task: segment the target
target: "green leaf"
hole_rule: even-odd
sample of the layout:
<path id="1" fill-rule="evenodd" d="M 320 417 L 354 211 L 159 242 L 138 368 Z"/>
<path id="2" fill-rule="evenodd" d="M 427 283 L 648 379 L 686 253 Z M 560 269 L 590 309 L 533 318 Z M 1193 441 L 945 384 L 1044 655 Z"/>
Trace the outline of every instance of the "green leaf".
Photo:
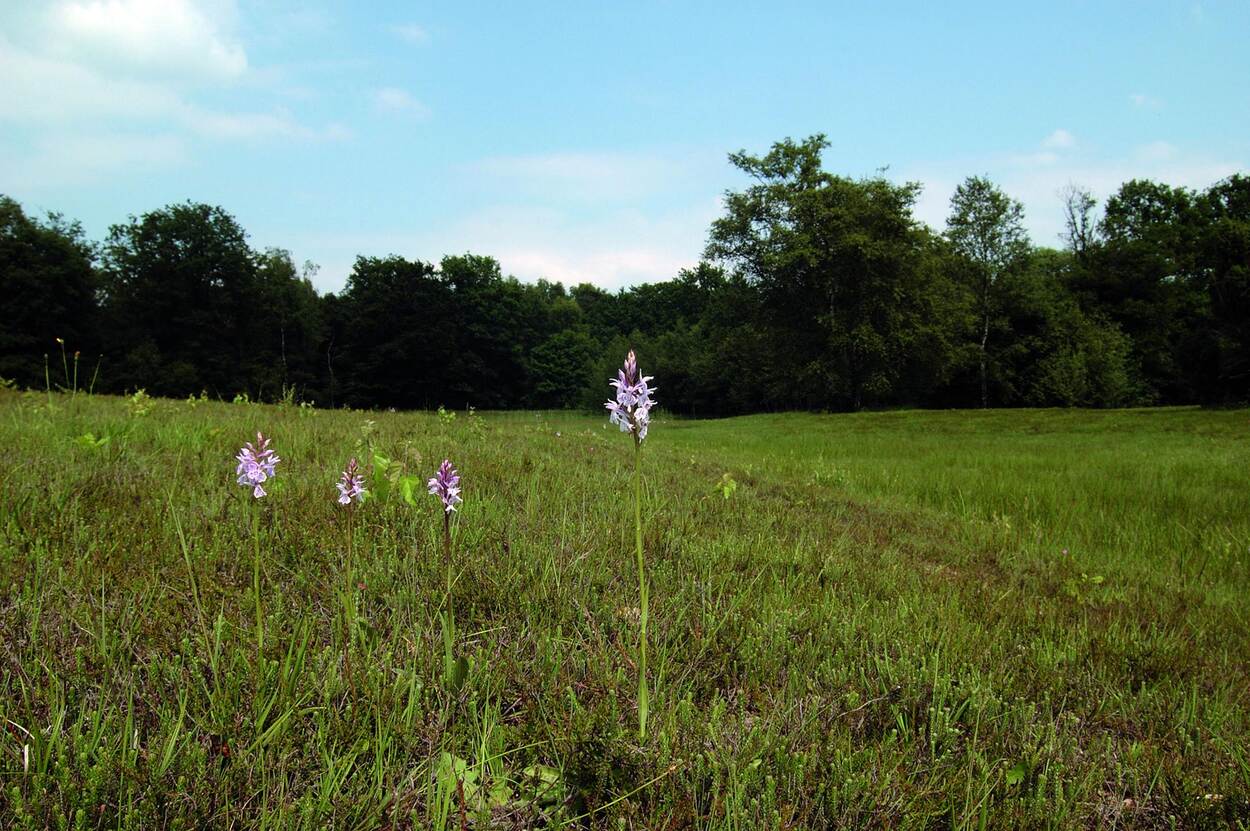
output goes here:
<path id="1" fill-rule="evenodd" d="M 487 796 L 488 807 L 494 808 L 507 806 L 512 798 L 512 791 L 505 780 L 501 780 L 494 783 Z"/>
<path id="2" fill-rule="evenodd" d="M 370 489 L 378 500 L 384 501 L 388 500 L 392 484 L 387 474 L 392 464 L 390 459 L 374 451 L 372 461 L 372 480 Z"/>
<path id="3" fill-rule="evenodd" d="M 476 771 L 469 768 L 467 761 L 448 752 L 444 751 L 439 757 L 435 770 L 436 774 L 440 781 L 452 783 L 459 781 L 464 782 L 466 794 L 472 789 L 476 787 Z"/>
<path id="4" fill-rule="evenodd" d="M 1023 761 L 1019 761 L 1006 772 L 1005 778 L 1007 786 L 1012 787 L 1019 785 L 1024 781 L 1026 774 L 1026 769 Z"/>
<path id="5" fill-rule="evenodd" d="M 469 663 L 468 659 L 462 656 L 455 659 L 452 665 L 450 680 L 450 686 L 453 693 L 458 693 L 467 679 L 469 670 Z"/>
<path id="6" fill-rule="evenodd" d="M 88 432 L 78 436 L 74 440 L 75 443 L 82 447 L 90 449 L 99 449 L 108 445 L 111 439 L 106 435 L 97 438 L 93 432 Z"/>
<path id="7" fill-rule="evenodd" d="M 414 495 L 418 490 L 420 483 L 420 477 L 409 475 L 400 478 L 399 482 L 402 493 L 403 500 L 409 505 L 415 507 L 418 505 Z"/>
<path id="8" fill-rule="evenodd" d="M 521 782 L 527 793 L 532 795 L 534 801 L 542 805 L 558 805 L 564 802 L 566 793 L 564 784 L 559 770 L 550 766 L 542 764 L 536 764 L 525 767 L 522 771 Z"/>

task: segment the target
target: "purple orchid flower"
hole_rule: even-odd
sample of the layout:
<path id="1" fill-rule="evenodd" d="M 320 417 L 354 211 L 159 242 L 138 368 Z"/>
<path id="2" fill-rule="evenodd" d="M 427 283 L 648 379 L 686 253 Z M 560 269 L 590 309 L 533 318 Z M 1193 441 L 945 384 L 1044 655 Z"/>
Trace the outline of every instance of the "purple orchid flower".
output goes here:
<path id="1" fill-rule="evenodd" d="M 605 407 L 610 413 L 610 422 L 619 426 L 621 432 L 631 433 L 639 444 L 646 438 L 649 426 L 649 415 L 651 410 L 657 403 L 650 395 L 656 390 L 648 385 L 654 376 L 640 376 L 636 360 L 635 353 L 631 350 L 628 354 L 622 368 L 615 379 L 610 380 L 610 384 L 616 389 L 616 400 L 606 402 Z"/>
<path id="2" fill-rule="evenodd" d="M 441 499 L 446 515 L 455 511 L 455 505 L 463 501 L 460 496 L 460 476 L 450 461 L 445 459 L 440 466 L 435 476 L 428 480 L 429 493 L 437 496 Z"/>
<path id="3" fill-rule="evenodd" d="M 236 458 L 238 465 L 236 471 L 238 484 L 253 488 L 252 494 L 257 500 L 267 494 L 262 484 L 275 476 L 275 467 L 281 460 L 270 447 L 270 440 L 258 432 L 255 444 L 248 442 L 241 448 Z"/>
<path id="4" fill-rule="evenodd" d="M 366 491 L 363 485 L 363 477 L 359 470 L 356 458 L 351 458 L 346 468 L 341 475 L 341 480 L 335 485 L 339 492 L 338 502 L 343 505 L 350 505 L 353 499 L 358 503 L 362 502 Z"/>

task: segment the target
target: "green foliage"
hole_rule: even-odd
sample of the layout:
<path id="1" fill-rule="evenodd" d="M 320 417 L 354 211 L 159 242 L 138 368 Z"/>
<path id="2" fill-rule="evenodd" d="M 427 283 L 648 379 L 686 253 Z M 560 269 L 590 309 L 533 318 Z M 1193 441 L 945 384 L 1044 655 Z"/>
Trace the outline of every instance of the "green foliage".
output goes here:
<path id="1" fill-rule="evenodd" d="M 0 194 L 0 321 L 0 376 L 11 378 L 23 386 L 42 388 L 44 381 L 44 357 L 57 349 L 56 339 L 90 349 L 96 345 L 95 315 L 98 278 L 93 268 L 95 248 L 85 240 L 81 226 L 52 213 L 44 222 L 27 216 L 15 201 Z"/>
<path id="2" fill-rule="evenodd" d="M 566 329 L 551 336 L 534 350 L 529 361 L 534 393 L 533 402 L 536 406 L 549 409 L 571 407 L 577 403 L 583 390 L 591 386 L 592 362 L 599 348 L 586 331 Z"/>
<path id="3" fill-rule="evenodd" d="M 1005 278 L 1022 268 L 1029 258 L 1029 242 L 1023 227 L 1023 206 L 984 177 L 971 176 L 958 186 L 951 200 L 951 213 L 947 221 L 946 236 L 959 260 L 957 273 L 976 298 L 978 321 L 975 331 L 977 348 L 981 407 L 989 407 L 990 336 L 992 320 L 1000 314 L 1000 288 Z"/>
<path id="4" fill-rule="evenodd" d="M 126 399 L 127 410 L 132 418 L 141 418 L 146 416 L 152 411 L 154 404 L 152 397 L 147 394 L 144 388 L 138 389 Z"/>
<path id="5" fill-rule="evenodd" d="M 660 403 L 669 412 L 707 416 L 791 409 L 838 410 L 890 406 L 1232 404 L 1250 400 L 1250 180 L 1237 174 L 1200 191 L 1143 180 L 1126 181 L 1102 206 L 1075 184 L 1064 193 L 1067 251 L 1029 245 L 1019 202 L 984 177 L 970 177 L 957 188 L 943 236 L 926 227 L 913 214 L 919 188 L 877 175 L 855 180 L 824 169 L 825 137 L 779 141 L 762 154 L 734 153 L 729 159 L 751 182 L 726 196 L 724 213 L 710 227 L 706 263 L 613 293 L 589 284 L 520 283 L 489 256 L 463 254 L 428 263 L 395 256 L 358 256 L 342 292 L 319 296 L 310 280 L 318 268 L 279 248 L 254 250 L 236 219 L 220 207 L 191 202 L 169 205 L 116 225 L 98 246 L 85 240 L 80 227 L 55 215 L 35 221 L 10 199 L 0 197 L 0 349 L 0 374 L 27 388 L 148 389 L 153 395 L 183 398 L 205 390 L 211 397 L 360 408 L 600 408 L 605 380 L 626 349 L 636 348 L 661 384 Z M 81 380 L 70 372 L 64 344 L 86 357 Z"/>
<path id="6" fill-rule="evenodd" d="M 1234 175 L 1214 186 L 1199 198 L 1199 207 L 1204 219 L 1203 233 L 1198 242 L 1199 274 L 1209 297 L 1214 326 L 1203 357 L 1208 359 L 1206 377 L 1207 397 L 1224 403 L 1250 398 L 1250 176 Z"/>
<path id="7" fill-rule="evenodd" d="M 394 487 L 398 485 L 406 502 L 411 505 L 415 505 L 413 494 L 413 485 L 402 480 L 402 465 L 375 451 L 370 458 L 371 463 L 369 467 L 371 475 L 369 491 L 375 499 L 386 501 L 389 497 Z"/>
<path id="8" fill-rule="evenodd" d="M 190 202 L 172 205 L 112 227 L 101 253 L 107 324 L 117 340 L 111 345 L 126 357 L 116 369 L 115 384 L 149 387 L 157 395 L 180 395 L 203 387 L 221 393 L 230 388 L 256 345 L 252 334 L 266 315 L 257 295 L 257 262 L 237 221 L 220 208 Z"/>
<path id="9" fill-rule="evenodd" d="M 320 386 L 326 358 L 322 343 L 325 329 L 325 308 L 310 280 L 317 268 L 308 262 L 298 271 L 289 251 L 272 248 L 256 255 L 257 265 L 252 297 L 256 312 L 249 321 L 248 342 L 250 348 L 245 357 L 246 378 L 257 399 L 286 401 L 290 405 Z"/>
<path id="10" fill-rule="evenodd" d="M 86 432 L 74 438 L 74 443 L 79 446 L 89 450 L 99 450 L 108 446 L 112 438 L 107 435 L 103 435 L 97 438 L 93 432 Z"/>
<path id="11" fill-rule="evenodd" d="M 436 403 L 435 396 L 442 392 L 436 383 L 444 367 L 450 363 L 455 348 L 450 331 L 442 338 L 434 334 L 450 330 L 451 298 L 447 287 L 438 280 L 433 265 L 390 257 L 385 259 L 358 257 L 342 297 L 341 315 L 328 360 L 351 370 L 335 400 L 361 406 L 431 407 Z"/>
<path id="12" fill-rule="evenodd" d="M 647 440 L 644 538 L 651 591 L 648 662 L 653 688 L 646 741 L 639 742 L 633 646 L 638 619 L 627 470 L 601 416 L 490 412 L 443 426 L 434 414 L 330 411 L 303 420 L 290 408 L 211 401 L 129 416 L 127 398 L 54 396 L 0 394 L 0 444 L 9 449 L 0 483 L 0 632 L 4 633 L 0 670 L 0 826 L 164 829 L 208 827 L 696 827 L 1236 827 L 1250 815 L 1250 726 L 1244 608 L 1250 566 L 1250 498 L 1244 454 L 1247 412 L 1182 409 L 1102 411 L 1040 410 L 758 415 L 710 422 L 660 417 Z M 418 487 L 415 508 L 403 503 L 400 485 L 346 514 L 331 486 L 346 457 L 374 460 L 410 476 L 447 455 L 462 463 L 466 497 L 454 547 L 455 652 L 467 668 L 454 692 L 444 684 L 440 618 L 446 582 L 438 505 Z M 232 452 L 262 424 L 284 460 L 261 521 L 264 645 L 256 661 L 249 504 L 234 483 Z M 350 550 L 353 624 L 342 626 Z M 728 472 L 739 487 L 729 499 L 709 490 Z"/>
<path id="13" fill-rule="evenodd" d="M 770 351 L 780 354 L 783 342 L 790 371 L 769 378 L 783 406 L 857 408 L 891 398 L 916 345 L 909 332 L 925 311 L 926 292 L 920 260 L 930 241 L 910 215 L 919 184 L 896 185 L 881 176 L 857 181 L 823 172 L 820 157 L 829 142 L 821 135 L 799 143 L 784 140 L 760 157 L 739 153 L 731 155 L 732 163 L 759 183 L 726 197 L 726 215 L 713 223 L 707 254 L 737 268 L 759 292 L 767 310 L 760 324 L 775 340 Z"/>
<path id="14" fill-rule="evenodd" d="M 1016 343 L 996 349 L 989 358 L 989 389 L 996 400 L 1013 405 L 1043 406 L 1118 407 L 1146 403 L 1138 378 L 1130 339 L 1116 325 L 1085 312 L 1064 287 L 1075 264 L 1069 253 L 1038 250 L 1021 273 L 1007 277 L 998 289 L 998 310 L 992 329 L 998 342 L 1014 336 Z"/>
<path id="15" fill-rule="evenodd" d="M 1131 342 L 1131 355 L 1148 399 L 1163 401 L 1183 400 L 1228 403 L 1250 399 L 1250 334 L 1245 327 L 1247 258 L 1250 254 L 1250 179 L 1237 174 L 1200 193 L 1145 180 L 1128 181 L 1108 200 L 1100 227 L 1101 240 L 1080 259 L 1071 285 L 1083 306 L 1117 325 Z"/>

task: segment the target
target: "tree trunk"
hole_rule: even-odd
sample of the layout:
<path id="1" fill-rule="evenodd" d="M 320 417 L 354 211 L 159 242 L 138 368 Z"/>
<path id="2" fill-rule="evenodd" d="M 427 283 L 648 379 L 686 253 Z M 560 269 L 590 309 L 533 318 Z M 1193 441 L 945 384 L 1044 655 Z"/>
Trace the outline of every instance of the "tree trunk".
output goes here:
<path id="1" fill-rule="evenodd" d="M 987 275 L 981 287 L 981 410 L 989 409 L 990 403 L 989 383 L 986 379 L 986 364 L 988 364 L 987 346 L 990 340 L 990 287 L 994 281 Z"/>
<path id="2" fill-rule="evenodd" d="M 983 325 L 980 343 L 980 365 L 981 405 L 983 409 L 988 408 L 987 367 L 987 346 L 990 320 L 987 295 L 983 304 Z"/>

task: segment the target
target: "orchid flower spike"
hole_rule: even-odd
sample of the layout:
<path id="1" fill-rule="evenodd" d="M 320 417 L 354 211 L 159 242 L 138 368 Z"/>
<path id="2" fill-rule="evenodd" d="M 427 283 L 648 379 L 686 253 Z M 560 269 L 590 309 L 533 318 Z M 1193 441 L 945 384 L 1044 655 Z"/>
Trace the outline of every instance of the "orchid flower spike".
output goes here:
<path id="1" fill-rule="evenodd" d="M 650 396 L 656 390 L 648 385 L 653 376 L 641 376 L 637 366 L 635 353 L 631 350 L 628 354 L 622 367 L 618 372 L 617 378 L 609 381 L 616 390 L 616 400 L 606 402 L 605 407 L 610 413 L 610 422 L 619 426 L 621 432 L 627 432 L 632 434 L 636 442 L 640 444 L 647 437 L 650 410 L 658 403 Z"/>
<path id="2" fill-rule="evenodd" d="M 251 487 L 253 497 L 259 499 L 267 494 L 262 484 L 275 476 L 275 467 L 281 460 L 270 447 L 271 440 L 258 431 L 255 444 L 248 442 L 242 447 L 236 457 L 238 464 L 236 471 L 238 485 Z"/>
<path id="3" fill-rule="evenodd" d="M 338 502 L 343 505 L 350 505 L 354 499 L 358 503 L 363 502 L 364 496 L 367 492 L 363 485 L 363 476 L 360 472 L 357 460 L 353 457 L 349 462 L 336 486 L 339 492 Z"/>
<path id="4" fill-rule="evenodd" d="M 435 476 L 428 480 L 429 493 L 438 496 L 443 504 L 445 513 L 449 514 L 455 510 L 455 505 L 463 501 L 460 496 L 460 476 L 450 461 L 445 459 L 441 464 Z"/>

